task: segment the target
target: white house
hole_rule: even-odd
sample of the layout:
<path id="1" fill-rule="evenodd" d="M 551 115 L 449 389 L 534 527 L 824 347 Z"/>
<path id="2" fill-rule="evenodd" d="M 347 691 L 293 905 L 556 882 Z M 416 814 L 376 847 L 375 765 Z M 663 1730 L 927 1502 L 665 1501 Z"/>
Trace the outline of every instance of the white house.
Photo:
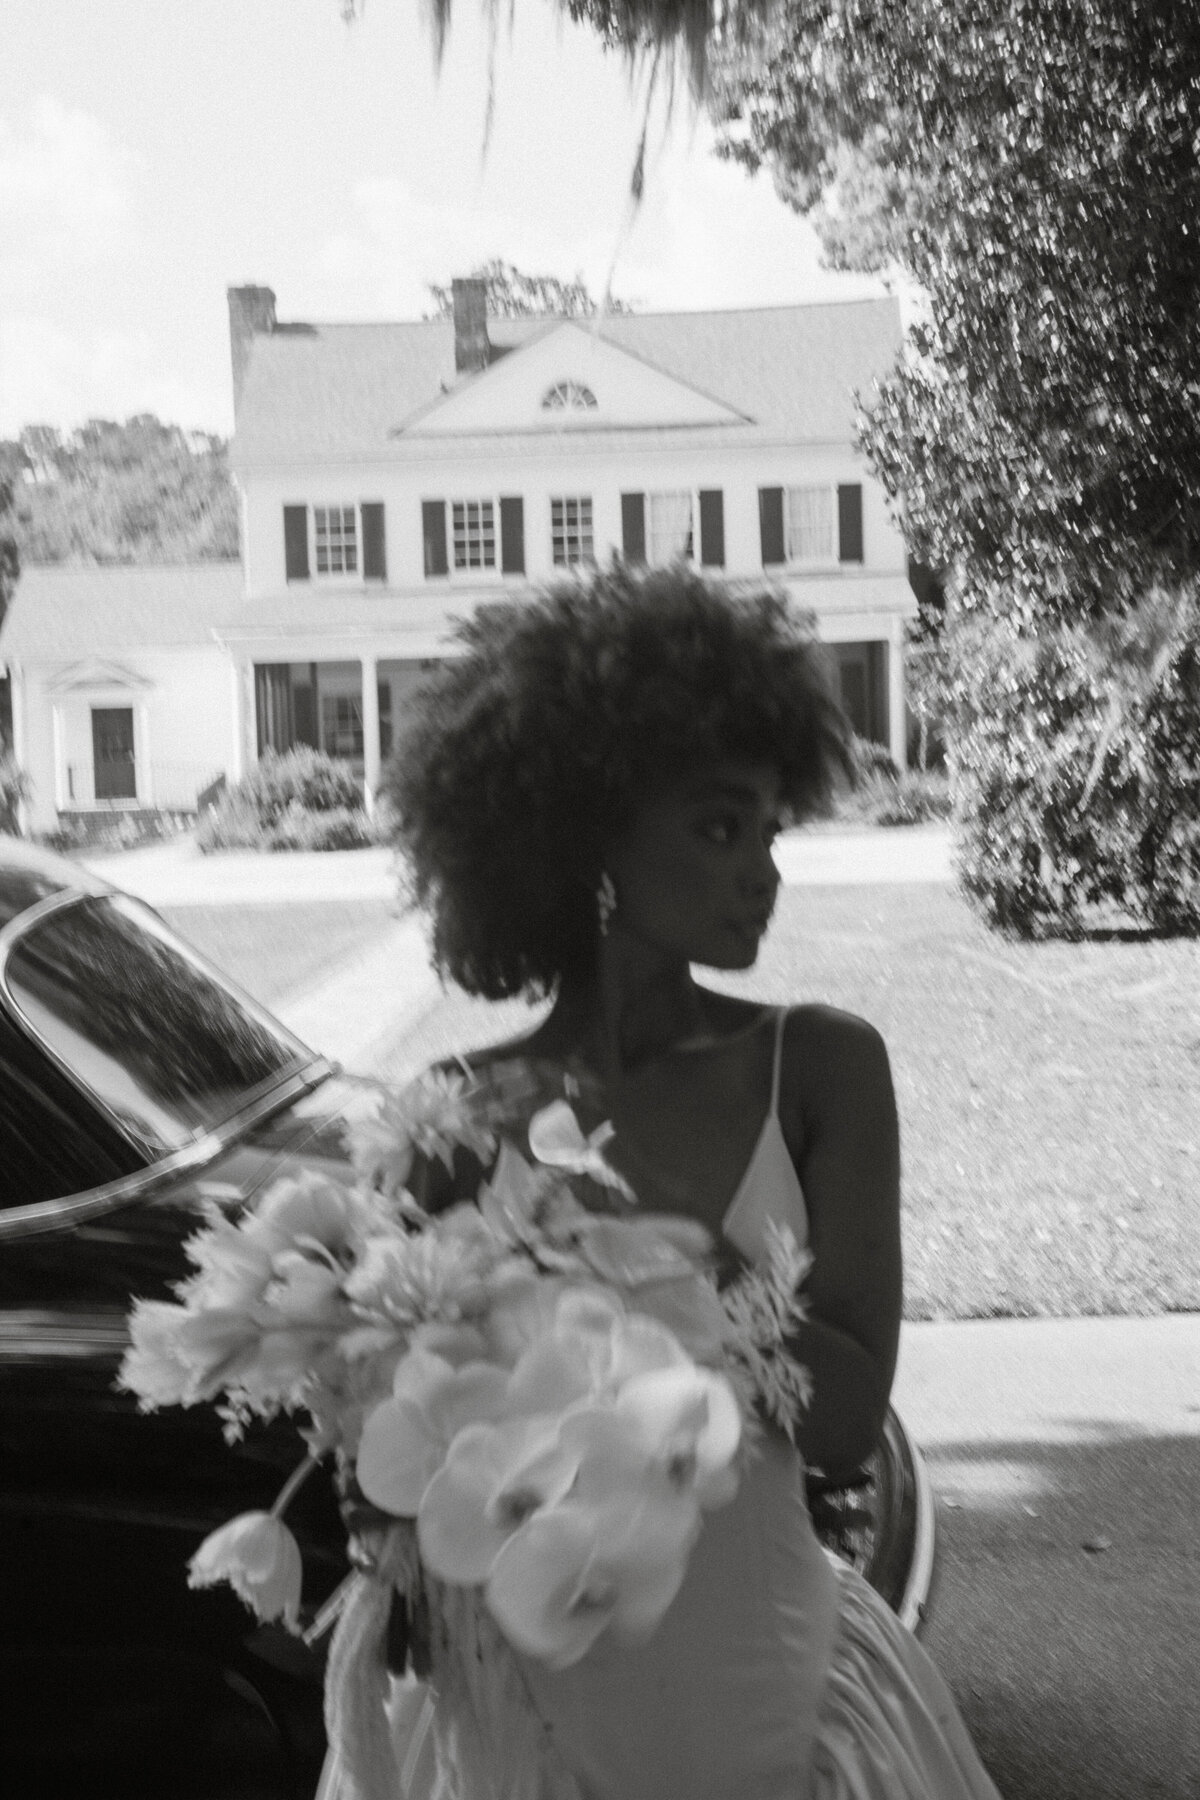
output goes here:
<path id="1" fill-rule="evenodd" d="M 714 574 L 782 584 L 836 651 L 844 702 L 858 730 L 905 758 L 902 634 L 915 609 L 903 542 L 853 443 L 855 398 L 892 364 L 901 341 L 898 303 L 889 299 L 740 311 L 499 320 L 486 317 L 482 281 L 454 282 L 454 318 L 413 323 L 312 325 L 278 321 L 269 288 L 229 290 L 236 427 L 231 456 L 241 497 L 242 564 L 181 569 L 32 569 L 23 577 L 0 642 L 13 681 L 15 753 L 35 783 L 30 823 L 44 829 L 64 813 L 128 806 L 187 807 L 217 774 L 237 779 L 264 750 L 308 743 L 354 761 L 373 793 L 409 688 L 427 662 L 445 655 L 451 622 L 485 600 L 611 557 L 655 565 L 683 555 Z"/>
<path id="2" fill-rule="evenodd" d="M 243 603 L 241 571 L 237 562 L 179 566 L 32 566 L 23 571 L 0 636 L 0 656 L 11 677 L 14 755 L 33 783 L 25 823 L 34 830 L 50 831 L 69 818 L 140 808 L 194 813 L 200 795 L 233 764 L 235 707 L 229 656 L 220 643 L 220 631 L 240 616 Z"/>

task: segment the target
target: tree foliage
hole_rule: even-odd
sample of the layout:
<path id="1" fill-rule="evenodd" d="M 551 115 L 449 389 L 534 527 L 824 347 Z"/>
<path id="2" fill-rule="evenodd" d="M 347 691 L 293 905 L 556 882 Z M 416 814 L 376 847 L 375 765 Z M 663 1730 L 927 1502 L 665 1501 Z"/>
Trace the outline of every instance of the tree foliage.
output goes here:
<path id="1" fill-rule="evenodd" d="M 92 562 L 115 563 L 178 562 L 232 558 L 238 555 L 237 508 L 224 439 L 205 433 L 190 433 L 144 413 L 123 423 L 94 419 L 69 432 L 38 425 L 25 427 L 14 440 L 0 441 L 0 483 L 9 484 L 13 497 L 13 534 L 22 562 Z M 0 513 L 0 562 L 3 557 L 3 527 Z"/>
<path id="2" fill-rule="evenodd" d="M 924 291 L 927 312 L 864 426 L 864 448 L 898 506 L 911 550 L 925 561 L 964 572 L 963 599 L 997 591 L 1030 615 L 1069 617 L 1126 607 L 1154 587 L 1192 579 L 1200 559 L 1200 17 L 1190 0 L 961 0 L 793 0 L 776 23 L 722 56 L 717 84 L 731 155 L 773 167 L 792 202 L 815 217 L 834 260 L 851 267 L 899 262 Z"/>
<path id="3" fill-rule="evenodd" d="M 529 275 L 512 264 L 496 257 L 472 270 L 472 278 L 485 280 L 487 313 L 492 317 L 505 318 L 551 315 L 574 317 L 594 317 L 600 309 L 581 277 L 569 283 L 549 274 Z M 452 287 L 429 283 L 429 291 L 434 301 L 436 317 L 450 318 L 453 312 Z M 631 310 L 626 303 L 609 297 L 605 302 L 605 311 L 625 314 Z"/>

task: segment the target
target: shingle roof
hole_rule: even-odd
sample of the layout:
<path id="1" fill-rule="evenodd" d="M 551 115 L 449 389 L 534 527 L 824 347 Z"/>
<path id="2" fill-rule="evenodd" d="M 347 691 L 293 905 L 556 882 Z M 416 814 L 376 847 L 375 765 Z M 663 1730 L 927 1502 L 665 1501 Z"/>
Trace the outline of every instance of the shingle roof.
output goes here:
<path id="1" fill-rule="evenodd" d="M 24 569 L 0 632 L 0 661 L 62 661 L 129 650 L 212 644 L 214 630 L 232 624 L 245 612 L 242 569 L 238 561 L 181 565 L 35 565 Z"/>
<path id="2" fill-rule="evenodd" d="M 606 316 L 598 328 L 604 339 L 729 404 L 754 422 L 735 431 L 740 440 L 849 441 L 853 434 L 855 391 L 866 391 L 894 360 L 902 340 L 898 301 L 886 298 L 747 310 Z M 233 457 L 237 466 L 349 459 L 404 461 L 429 454 L 428 444 L 406 443 L 398 428 L 455 383 L 453 326 L 448 320 L 412 323 L 285 325 L 254 340 L 238 408 Z M 489 321 L 490 341 L 501 351 L 515 349 L 548 326 L 545 317 Z"/>

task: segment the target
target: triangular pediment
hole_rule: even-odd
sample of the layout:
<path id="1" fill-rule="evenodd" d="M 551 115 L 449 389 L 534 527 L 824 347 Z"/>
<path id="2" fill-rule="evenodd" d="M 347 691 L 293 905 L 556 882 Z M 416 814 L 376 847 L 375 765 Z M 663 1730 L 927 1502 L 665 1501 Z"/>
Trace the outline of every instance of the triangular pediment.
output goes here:
<path id="1" fill-rule="evenodd" d="M 51 692 L 58 693 L 88 689 L 107 689 L 118 688 L 136 692 L 144 691 L 153 684 L 146 678 L 117 662 L 99 658 L 89 658 L 70 665 L 59 672 L 48 686 Z"/>
<path id="2" fill-rule="evenodd" d="M 394 435 L 409 437 L 608 431 L 744 425 L 746 414 L 609 342 L 588 324 L 569 321 L 554 324 L 476 375 L 465 378 L 417 416 L 398 425 Z"/>

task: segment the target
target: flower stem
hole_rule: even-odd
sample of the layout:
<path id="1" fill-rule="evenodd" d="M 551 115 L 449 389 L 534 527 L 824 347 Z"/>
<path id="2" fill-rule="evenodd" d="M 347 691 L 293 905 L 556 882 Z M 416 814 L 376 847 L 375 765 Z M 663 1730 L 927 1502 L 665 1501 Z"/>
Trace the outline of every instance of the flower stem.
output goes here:
<path id="1" fill-rule="evenodd" d="M 281 1518 L 298 1490 L 319 1464 L 320 1458 L 309 1455 L 291 1474 L 276 1498 L 271 1509 L 271 1517 Z"/>

